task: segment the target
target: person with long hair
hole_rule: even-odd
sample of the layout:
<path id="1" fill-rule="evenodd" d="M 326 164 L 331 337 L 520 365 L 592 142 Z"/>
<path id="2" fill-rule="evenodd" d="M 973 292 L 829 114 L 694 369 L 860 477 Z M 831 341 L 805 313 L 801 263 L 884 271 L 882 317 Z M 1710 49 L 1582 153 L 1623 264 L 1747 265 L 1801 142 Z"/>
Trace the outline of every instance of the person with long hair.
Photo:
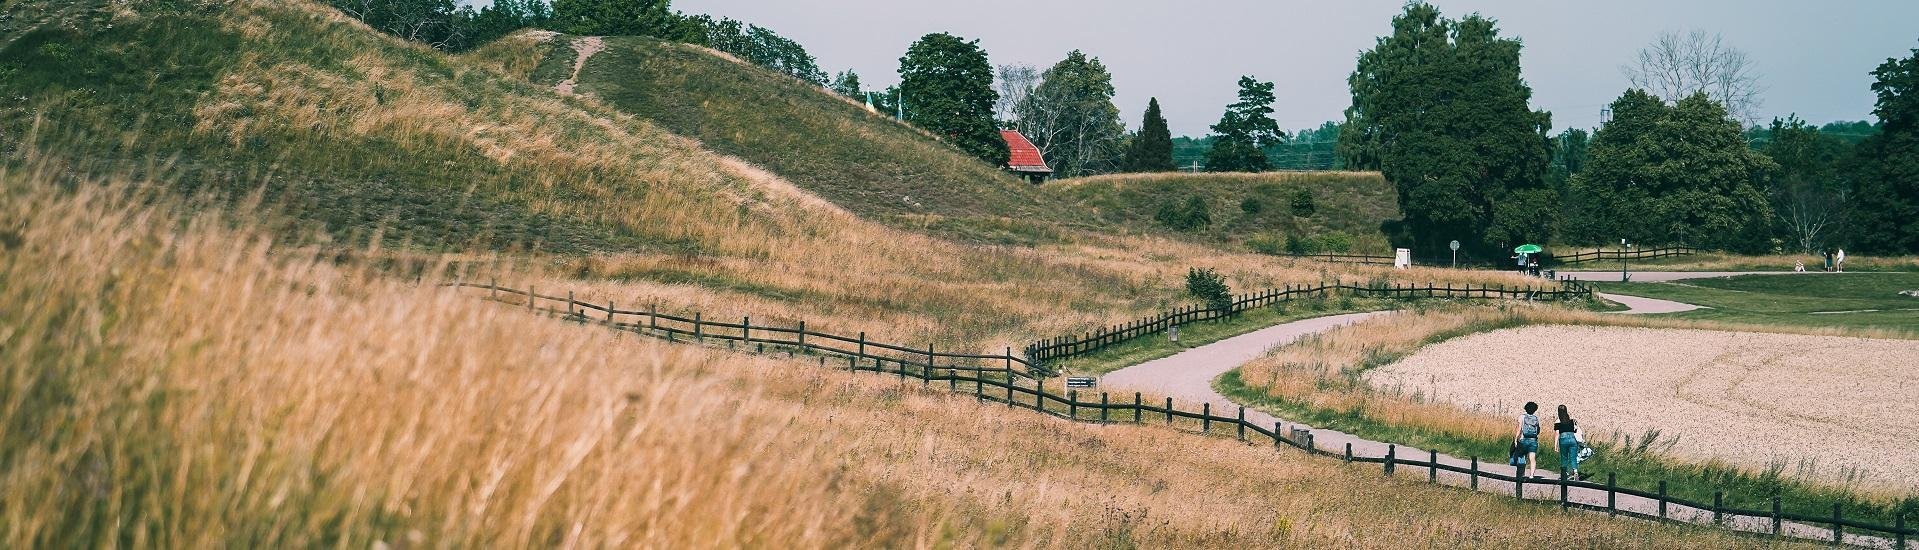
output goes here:
<path id="1" fill-rule="evenodd" d="M 1557 407 L 1558 420 L 1553 426 L 1558 435 L 1558 449 L 1560 456 L 1562 473 L 1569 479 L 1580 479 L 1578 468 L 1581 452 L 1585 444 L 1576 421 L 1570 416 L 1566 405 L 1562 404 Z"/>
<path id="2" fill-rule="evenodd" d="M 1525 477 L 1536 477 L 1536 457 L 1538 449 L 1538 437 L 1540 430 L 1540 420 L 1535 414 L 1538 408 L 1537 402 L 1528 402 L 1523 407 L 1524 411 L 1519 420 L 1519 424 L 1515 434 L 1516 443 L 1514 447 L 1516 454 L 1523 454 L 1526 467 Z"/>

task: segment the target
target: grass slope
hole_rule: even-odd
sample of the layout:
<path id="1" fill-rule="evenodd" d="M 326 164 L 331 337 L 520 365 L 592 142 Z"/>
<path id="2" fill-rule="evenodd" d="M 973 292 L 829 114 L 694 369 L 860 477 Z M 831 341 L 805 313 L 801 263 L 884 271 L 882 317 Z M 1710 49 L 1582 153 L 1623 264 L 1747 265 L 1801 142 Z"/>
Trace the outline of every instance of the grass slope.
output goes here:
<path id="1" fill-rule="evenodd" d="M 1169 231 L 1154 216 L 1164 205 L 1182 205 L 1191 197 L 1200 197 L 1208 204 L 1213 223 L 1206 227 L 1192 230 L 1188 237 L 1224 245 L 1239 245 L 1251 237 L 1263 237 L 1283 242 L 1286 237 L 1313 238 L 1339 231 L 1354 239 L 1354 252 L 1389 253 L 1390 249 L 1381 231 L 1381 223 L 1399 218 L 1394 187 L 1375 172 L 1280 172 L 1253 174 L 1197 173 L 1116 174 L 1050 182 L 1044 187 L 1048 194 L 1078 207 L 1090 217 L 1115 225 L 1145 230 Z M 1313 196 L 1312 213 L 1298 216 L 1290 204 L 1299 190 Z M 1252 213 L 1241 207 L 1248 199 L 1258 204 Z"/>
<path id="2" fill-rule="evenodd" d="M 1048 229 L 1032 222 L 1071 223 L 1071 217 L 1049 205 L 1034 188 L 923 133 L 809 84 L 698 47 L 640 37 L 606 37 L 606 49 L 592 56 L 581 69 L 577 90 L 685 136 L 698 139 L 710 149 L 760 165 L 807 190 L 861 215 L 988 242 L 1028 243 L 1047 237 Z M 545 85 L 558 82 L 577 57 L 567 36 L 548 42 L 549 50 L 532 79 Z"/>

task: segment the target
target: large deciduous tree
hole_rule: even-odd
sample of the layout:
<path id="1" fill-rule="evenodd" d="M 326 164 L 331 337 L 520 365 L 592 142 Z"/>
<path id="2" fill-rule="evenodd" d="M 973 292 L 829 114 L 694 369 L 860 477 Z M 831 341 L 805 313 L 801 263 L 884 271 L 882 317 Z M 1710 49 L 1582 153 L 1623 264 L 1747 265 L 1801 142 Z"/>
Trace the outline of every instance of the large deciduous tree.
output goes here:
<path id="1" fill-rule="evenodd" d="M 969 41 L 949 33 L 932 33 L 916 41 L 900 59 L 901 91 L 906 120 L 939 136 L 967 153 L 997 166 L 1005 166 L 1010 152 L 995 123 L 993 107 L 999 95 L 993 90 L 993 69 L 977 40 Z"/>
<path id="2" fill-rule="evenodd" d="M 1219 122 L 1211 127 L 1213 133 L 1211 146 L 1206 155 L 1206 167 L 1208 171 L 1223 172 L 1258 172 L 1268 169 L 1268 161 L 1263 148 L 1283 142 L 1285 136 L 1273 118 L 1274 84 L 1270 82 L 1261 82 L 1250 76 L 1242 76 L 1238 82 L 1238 100 L 1227 107 Z"/>
<path id="3" fill-rule="evenodd" d="M 1910 57 L 1889 59 L 1872 71 L 1877 81 L 1871 86 L 1877 97 L 1874 113 L 1881 123 L 1880 131 L 1859 142 L 1854 162 L 1859 168 L 1855 181 L 1856 210 L 1850 241 L 1860 251 L 1891 254 L 1919 253 L 1919 49 L 1914 49 Z"/>
<path id="4" fill-rule="evenodd" d="M 997 120 L 1024 133 L 1028 130 L 1018 126 L 1018 106 L 1024 102 L 1038 84 L 1040 79 L 1040 70 L 1030 65 L 1000 65 L 997 70 L 996 86 L 999 96 L 994 107 Z"/>
<path id="5" fill-rule="evenodd" d="M 1555 194 L 1543 184 L 1549 157 L 1549 114 L 1529 108 L 1531 89 L 1521 78 L 1520 41 L 1499 36 L 1494 21 L 1473 14 L 1457 21 L 1443 18 L 1435 6 L 1412 2 L 1392 22 L 1393 34 L 1378 39 L 1375 48 L 1362 53 L 1349 80 L 1353 101 L 1339 134 L 1339 152 L 1350 168 L 1378 168 L 1396 188 L 1407 231 L 1413 247 L 1438 254 L 1454 238 L 1477 251 L 1549 239 L 1556 229 Z"/>
<path id="6" fill-rule="evenodd" d="M 1671 105 L 1645 91 L 1633 89 L 1611 103 L 1612 119 L 1593 136 L 1587 166 L 1570 181 L 1568 195 L 1574 204 L 1566 233 L 1567 240 L 1587 244 L 1609 242 L 1622 238 L 1642 244 L 1679 243 L 1759 253 L 1770 248 L 1771 209 L 1762 188 L 1778 165 L 1747 146 L 1739 125 L 1718 103 L 1701 92 Z"/>
<path id="7" fill-rule="evenodd" d="M 1124 170 L 1131 172 L 1156 172 L 1171 171 L 1176 169 L 1172 155 L 1173 145 L 1168 122 L 1164 117 L 1156 98 L 1151 98 L 1143 117 L 1141 128 L 1133 138 L 1127 150 L 1124 163 Z"/>
<path id="8" fill-rule="evenodd" d="M 1832 232 L 1844 222 L 1849 206 L 1850 187 L 1845 177 L 1844 162 L 1849 155 L 1851 146 L 1839 138 L 1825 134 L 1794 115 L 1783 120 L 1774 118 L 1769 130 L 1769 138 L 1762 151 L 1780 167 L 1770 182 L 1768 193 L 1783 234 L 1796 251 L 1810 252 L 1824 248 Z"/>
<path id="9" fill-rule="evenodd" d="M 1115 92 L 1108 69 L 1098 60 L 1075 50 L 1041 74 L 1041 81 L 1015 108 L 1022 133 L 1031 140 L 1059 176 L 1074 177 L 1109 171 L 1117 159 L 1117 148 L 1124 128 L 1112 99 Z"/>
<path id="10" fill-rule="evenodd" d="M 1674 31 L 1663 32 L 1650 44 L 1638 52 L 1634 60 L 1620 68 L 1633 87 L 1646 90 L 1671 104 L 1698 93 L 1704 93 L 1724 106 L 1734 118 L 1746 124 L 1756 124 L 1761 90 L 1758 75 L 1749 56 L 1744 52 L 1725 44 L 1722 35 L 1693 30 L 1684 34 Z"/>
<path id="11" fill-rule="evenodd" d="M 670 9 L 670 0 L 552 0 L 553 19 L 551 24 L 555 30 L 573 34 L 619 36 L 667 36 L 680 20 Z"/>

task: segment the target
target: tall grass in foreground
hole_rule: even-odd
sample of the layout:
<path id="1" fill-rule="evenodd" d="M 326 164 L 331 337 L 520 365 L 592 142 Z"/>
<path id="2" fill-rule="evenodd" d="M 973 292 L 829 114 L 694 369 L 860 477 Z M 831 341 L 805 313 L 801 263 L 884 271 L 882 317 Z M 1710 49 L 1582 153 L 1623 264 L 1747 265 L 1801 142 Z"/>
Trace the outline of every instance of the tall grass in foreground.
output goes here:
<path id="1" fill-rule="evenodd" d="M 792 362 L 674 347 L 532 315 L 359 266 L 280 248 L 243 218 L 187 214 L 150 194 L 89 181 L 59 192 L 42 172 L 14 165 L 0 174 L 0 547 L 882 547 L 1387 546 L 1398 545 L 1732 547 L 1743 542 L 1713 531 L 1608 520 L 1400 481 L 1268 448 L 1147 428 L 1074 425 L 891 382 Z"/>

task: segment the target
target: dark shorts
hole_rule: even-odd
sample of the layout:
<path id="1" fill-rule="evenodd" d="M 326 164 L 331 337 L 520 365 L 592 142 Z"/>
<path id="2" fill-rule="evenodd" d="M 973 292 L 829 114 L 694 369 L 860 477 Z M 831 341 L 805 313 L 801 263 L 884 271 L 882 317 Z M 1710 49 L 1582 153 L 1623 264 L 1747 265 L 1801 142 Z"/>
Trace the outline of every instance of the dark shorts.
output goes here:
<path id="1" fill-rule="evenodd" d="M 1539 448 L 1539 443 L 1537 437 L 1526 437 L 1519 440 L 1520 451 L 1523 453 L 1537 453 Z"/>

